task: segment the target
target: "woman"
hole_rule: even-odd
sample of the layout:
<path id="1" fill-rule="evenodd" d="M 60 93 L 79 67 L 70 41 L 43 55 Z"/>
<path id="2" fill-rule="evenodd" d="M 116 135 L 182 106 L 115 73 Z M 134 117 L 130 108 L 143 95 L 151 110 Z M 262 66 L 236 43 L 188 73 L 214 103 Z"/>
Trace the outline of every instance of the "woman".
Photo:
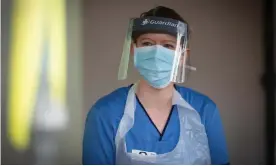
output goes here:
<path id="1" fill-rule="evenodd" d="M 83 145 L 83 164 L 229 164 L 228 154 L 219 112 L 215 103 L 206 96 L 187 88 L 176 85 L 174 79 L 168 72 L 180 76 L 174 69 L 176 64 L 183 69 L 190 68 L 186 63 L 187 61 L 182 55 L 188 55 L 188 25 L 174 10 L 160 6 L 143 13 L 140 18 L 135 21 L 131 33 L 132 40 L 131 51 L 134 56 L 134 63 L 136 68 L 142 77 L 140 81 L 133 85 L 120 88 L 105 96 L 98 100 L 88 113 L 85 127 Z M 176 55 L 180 56 L 179 60 L 175 60 Z M 179 25 L 184 25 L 182 30 Z"/>

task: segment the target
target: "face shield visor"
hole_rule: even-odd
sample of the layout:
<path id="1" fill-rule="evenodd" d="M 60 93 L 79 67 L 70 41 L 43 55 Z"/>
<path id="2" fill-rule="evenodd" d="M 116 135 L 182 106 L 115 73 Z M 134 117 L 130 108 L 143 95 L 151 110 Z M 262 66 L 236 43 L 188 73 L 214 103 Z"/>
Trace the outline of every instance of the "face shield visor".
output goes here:
<path id="1" fill-rule="evenodd" d="M 130 55 L 134 57 L 134 63 L 140 74 L 146 79 L 150 77 L 150 81 L 152 82 L 160 80 L 167 80 L 167 82 L 184 83 L 187 79 L 188 73 L 192 70 L 196 69 L 190 65 L 190 60 L 188 48 L 188 33 L 187 24 L 173 19 L 157 17 L 148 17 L 144 18 L 139 18 L 131 19 L 129 23 L 128 30 L 126 35 L 120 64 L 118 74 L 118 79 L 123 80 L 127 78 Z M 154 37 L 158 34 L 165 34 L 170 36 L 170 40 L 165 37 Z M 141 39 L 144 34 L 149 35 L 145 39 Z M 148 40 L 147 42 L 139 41 L 140 40 Z M 133 51 L 130 50 L 133 46 Z M 132 51 L 135 54 L 132 55 Z"/>

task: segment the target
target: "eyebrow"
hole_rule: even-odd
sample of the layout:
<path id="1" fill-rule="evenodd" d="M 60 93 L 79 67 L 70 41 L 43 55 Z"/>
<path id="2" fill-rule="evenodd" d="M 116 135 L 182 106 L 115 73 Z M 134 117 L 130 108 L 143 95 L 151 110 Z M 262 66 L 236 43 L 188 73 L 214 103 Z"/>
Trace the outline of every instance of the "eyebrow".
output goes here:
<path id="1" fill-rule="evenodd" d="M 163 41 L 168 42 L 177 43 L 177 41 L 171 40 L 165 40 Z"/>
<path id="2" fill-rule="evenodd" d="M 147 37 L 141 37 L 140 41 L 141 40 L 150 40 L 154 41 L 154 40 Z"/>
<path id="3" fill-rule="evenodd" d="M 147 37 L 144 37 L 143 39 L 143 37 L 139 40 L 149 40 L 153 41 L 155 40 Z M 161 41 L 168 42 L 176 43 L 176 41 L 168 39 L 167 40 L 163 40 Z"/>

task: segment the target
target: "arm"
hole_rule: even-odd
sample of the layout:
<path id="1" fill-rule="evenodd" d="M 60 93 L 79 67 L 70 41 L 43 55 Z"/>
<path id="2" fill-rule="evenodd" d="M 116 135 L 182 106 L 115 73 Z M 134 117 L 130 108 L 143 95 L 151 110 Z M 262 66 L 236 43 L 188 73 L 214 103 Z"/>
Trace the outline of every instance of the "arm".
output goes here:
<path id="1" fill-rule="evenodd" d="M 82 161 L 84 165 L 98 165 L 102 164 L 107 165 L 113 165 L 115 162 L 115 148 L 113 136 L 112 125 L 110 125 L 110 122 L 102 110 L 99 109 L 94 106 L 89 112 L 87 116 L 86 121 L 83 140 L 83 154 Z"/>
<path id="2" fill-rule="evenodd" d="M 209 144 L 210 152 L 212 164 L 218 164 L 220 165 L 229 164 L 229 159 L 226 142 L 222 123 L 219 112 L 215 104 L 213 103 L 209 103 L 205 108 L 206 117 L 205 126 Z"/>

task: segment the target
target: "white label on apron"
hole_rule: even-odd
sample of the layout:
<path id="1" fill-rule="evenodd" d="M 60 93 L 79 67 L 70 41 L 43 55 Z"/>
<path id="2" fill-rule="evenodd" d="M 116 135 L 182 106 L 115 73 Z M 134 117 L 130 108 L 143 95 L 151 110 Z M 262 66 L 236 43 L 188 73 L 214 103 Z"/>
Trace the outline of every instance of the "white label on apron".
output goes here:
<path id="1" fill-rule="evenodd" d="M 138 150 L 132 150 L 132 153 L 146 156 L 155 156 L 158 155 L 154 152 L 150 152 Z"/>

